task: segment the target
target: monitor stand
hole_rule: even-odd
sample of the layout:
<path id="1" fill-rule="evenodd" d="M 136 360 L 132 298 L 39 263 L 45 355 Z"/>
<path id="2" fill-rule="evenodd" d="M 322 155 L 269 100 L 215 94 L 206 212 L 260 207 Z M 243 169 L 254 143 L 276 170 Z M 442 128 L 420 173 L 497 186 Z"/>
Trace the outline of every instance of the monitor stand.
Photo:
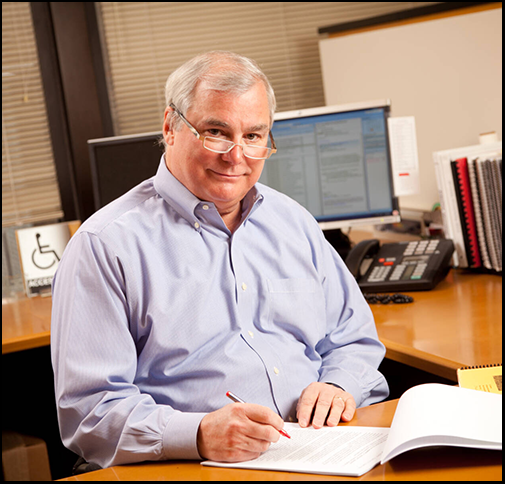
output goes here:
<path id="1" fill-rule="evenodd" d="M 342 258 L 345 262 L 347 256 L 351 249 L 351 242 L 348 236 L 341 231 L 341 229 L 333 229 L 331 230 L 324 230 L 323 232 L 328 242 L 332 245 Z"/>

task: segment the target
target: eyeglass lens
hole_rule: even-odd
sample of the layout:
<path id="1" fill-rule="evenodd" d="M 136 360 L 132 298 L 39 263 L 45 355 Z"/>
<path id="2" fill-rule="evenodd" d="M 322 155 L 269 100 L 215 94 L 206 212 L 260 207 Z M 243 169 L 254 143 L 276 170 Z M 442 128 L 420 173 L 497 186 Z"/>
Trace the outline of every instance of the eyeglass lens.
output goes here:
<path id="1" fill-rule="evenodd" d="M 210 137 L 205 137 L 204 142 L 204 147 L 212 151 L 222 153 L 226 153 L 230 151 L 235 145 L 233 142 Z M 266 147 L 240 144 L 241 147 L 245 156 L 252 158 L 259 159 L 263 159 L 267 157 L 272 149 Z"/>

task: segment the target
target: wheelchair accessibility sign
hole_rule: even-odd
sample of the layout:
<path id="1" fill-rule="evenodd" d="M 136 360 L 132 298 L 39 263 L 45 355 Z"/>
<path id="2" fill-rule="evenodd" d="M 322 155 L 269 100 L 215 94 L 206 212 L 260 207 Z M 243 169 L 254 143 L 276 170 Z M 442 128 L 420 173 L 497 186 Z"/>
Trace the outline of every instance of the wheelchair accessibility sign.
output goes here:
<path id="1" fill-rule="evenodd" d="M 26 292 L 29 297 L 50 293 L 51 289 L 51 283 L 66 245 L 70 238 L 70 232 L 68 223 L 64 223 L 54 224 L 17 230 L 16 234 Z"/>

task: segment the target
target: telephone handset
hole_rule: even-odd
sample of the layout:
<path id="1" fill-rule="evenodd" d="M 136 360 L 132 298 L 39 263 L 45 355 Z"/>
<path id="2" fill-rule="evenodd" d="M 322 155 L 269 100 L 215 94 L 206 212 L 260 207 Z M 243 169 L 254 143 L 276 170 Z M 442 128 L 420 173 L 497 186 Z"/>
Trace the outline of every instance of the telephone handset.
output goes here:
<path id="1" fill-rule="evenodd" d="M 450 268 L 450 261 L 455 248 L 451 239 L 437 239 L 383 244 L 382 247 L 377 239 L 361 241 L 351 250 L 345 261 L 347 266 L 356 279 L 363 292 L 367 293 L 376 292 L 431 290 L 447 275 Z"/>

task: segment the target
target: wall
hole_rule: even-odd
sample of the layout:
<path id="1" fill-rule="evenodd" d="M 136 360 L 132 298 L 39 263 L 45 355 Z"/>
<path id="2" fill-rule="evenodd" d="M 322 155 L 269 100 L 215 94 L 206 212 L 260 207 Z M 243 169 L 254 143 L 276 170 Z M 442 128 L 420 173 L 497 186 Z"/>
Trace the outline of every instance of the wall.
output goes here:
<path id="1" fill-rule="evenodd" d="M 393 116 L 415 116 L 420 168 L 421 194 L 400 197 L 400 208 L 430 210 L 434 203 L 439 202 L 432 152 L 477 144 L 480 133 L 496 131 L 501 141 L 502 134 L 502 8 L 495 9 L 329 38 L 319 41 L 326 105 L 391 98 Z"/>

